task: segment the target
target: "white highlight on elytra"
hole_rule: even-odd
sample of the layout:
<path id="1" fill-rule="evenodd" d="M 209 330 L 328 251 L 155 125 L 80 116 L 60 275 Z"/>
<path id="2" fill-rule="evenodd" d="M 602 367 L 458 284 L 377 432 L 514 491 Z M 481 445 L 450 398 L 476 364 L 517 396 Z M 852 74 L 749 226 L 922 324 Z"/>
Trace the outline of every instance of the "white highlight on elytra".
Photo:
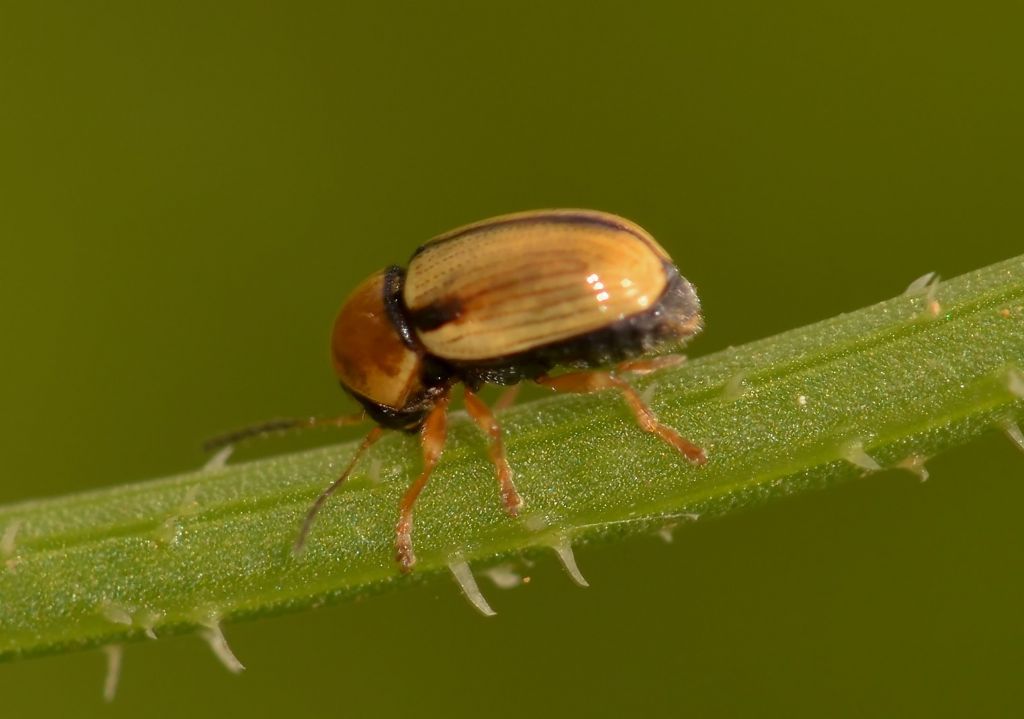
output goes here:
<path id="1" fill-rule="evenodd" d="M 882 469 L 880 464 L 864 450 L 862 442 L 858 440 L 845 446 L 842 451 L 842 458 L 854 465 L 869 471 L 878 471 Z"/>
<path id="2" fill-rule="evenodd" d="M 15 520 L 6 526 L 0 539 L 0 558 L 7 559 L 14 556 L 16 548 L 16 538 L 22 524 L 20 520 Z"/>
<path id="3" fill-rule="evenodd" d="M 1003 424 L 1004 431 L 1008 438 L 1020 449 L 1024 452 L 1024 433 L 1022 433 L 1020 426 L 1014 420 L 1006 420 Z"/>
<path id="4" fill-rule="evenodd" d="M 595 297 L 597 301 L 602 303 L 607 301 L 610 297 L 610 293 L 605 290 L 605 286 L 598 275 L 595 273 L 588 276 L 586 280 L 597 293 Z"/>
<path id="5" fill-rule="evenodd" d="M 523 584 L 523 578 L 518 572 L 514 570 L 511 564 L 506 563 L 491 567 L 484 572 L 493 583 L 500 589 L 511 589 L 519 586 Z"/>
<path id="6" fill-rule="evenodd" d="M 493 616 L 497 613 L 492 609 L 479 589 L 471 570 L 466 561 L 460 555 L 449 559 L 448 564 L 450 571 L 466 597 L 484 616 Z"/>
<path id="7" fill-rule="evenodd" d="M 224 468 L 227 464 L 229 459 L 234 452 L 235 446 L 232 444 L 222 448 L 209 458 L 206 463 L 202 466 L 201 471 L 214 471 Z"/>
<path id="8" fill-rule="evenodd" d="M 232 651 L 224 635 L 217 619 L 212 618 L 202 623 L 199 635 L 207 642 L 217 659 L 232 673 L 240 673 L 245 668 Z"/>
<path id="9" fill-rule="evenodd" d="M 116 696 L 121 674 L 123 655 L 123 646 L 119 644 L 111 644 L 102 647 L 107 659 L 107 667 L 103 690 L 103 697 L 106 702 L 112 702 Z"/>
<path id="10" fill-rule="evenodd" d="M 930 475 L 925 465 L 927 458 L 921 455 L 914 454 L 907 457 L 895 466 L 906 470 L 917 475 L 922 482 L 927 481 Z"/>
<path id="11" fill-rule="evenodd" d="M 563 538 L 557 543 L 551 546 L 561 561 L 566 570 L 575 583 L 582 587 L 589 587 L 589 584 L 578 568 L 571 545 L 567 539 Z"/>

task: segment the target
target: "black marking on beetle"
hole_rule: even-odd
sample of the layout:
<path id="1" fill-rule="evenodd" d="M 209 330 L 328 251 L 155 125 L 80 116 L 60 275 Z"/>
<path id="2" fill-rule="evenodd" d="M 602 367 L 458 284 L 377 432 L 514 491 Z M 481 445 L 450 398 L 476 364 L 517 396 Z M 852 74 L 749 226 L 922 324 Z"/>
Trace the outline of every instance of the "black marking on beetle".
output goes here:
<path id="1" fill-rule="evenodd" d="M 645 243 L 649 243 L 650 239 L 633 228 L 622 223 L 611 220 L 609 215 L 592 213 L 582 210 L 577 212 L 544 214 L 538 213 L 528 213 L 523 216 L 513 216 L 497 221 L 486 221 L 469 225 L 446 234 L 441 235 L 418 247 L 410 257 L 410 261 L 427 249 L 442 243 L 462 237 L 470 233 L 482 230 L 518 224 L 543 223 L 578 224 L 590 224 L 626 232 L 641 240 Z"/>
<path id="2" fill-rule="evenodd" d="M 451 322 L 456 321 L 463 315 L 464 305 L 457 297 L 443 297 L 421 308 L 414 310 L 407 310 L 409 320 L 412 326 L 421 331 L 428 331 L 435 330 Z"/>
<path id="3" fill-rule="evenodd" d="M 393 264 L 386 269 L 383 285 L 383 304 L 390 320 L 403 343 L 412 350 L 421 351 L 410 327 L 401 297 L 405 274 L 405 269 Z"/>
<path id="4" fill-rule="evenodd" d="M 401 410 L 378 403 L 358 393 L 340 382 L 340 386 L 363 406 L 367 413 L 375 422 L 384 427 L 411 433 L 417 432 L 424 421 L 435 397 L 448 385 L 443 384 L 429 388 L 418 398 L 409 402 Z"/>

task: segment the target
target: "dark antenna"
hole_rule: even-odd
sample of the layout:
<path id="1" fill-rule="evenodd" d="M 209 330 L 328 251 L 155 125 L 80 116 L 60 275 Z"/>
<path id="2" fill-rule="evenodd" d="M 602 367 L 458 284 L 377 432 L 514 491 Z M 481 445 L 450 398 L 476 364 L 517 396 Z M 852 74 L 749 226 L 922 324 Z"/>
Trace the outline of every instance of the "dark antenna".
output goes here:
<path id="1" fill-rule="evenodd" d="M 308 536 L 317 515 L 324 504 L 349 476 L 361 455 L 381 437 L 384 431 L 382 427 L 376 426 L 365 437 L 342 474 L 321 492 L 308 511 L 293 548 L 293 554 L 300 554 L 303 550 Z"/>
<path id="2" fill-rule="evenodd" d="M 204 451 L 211 452 L 244 441 L 294 430 L 315 428 L 329 426 L 337 427 L 346 426 L 359 423 L 365 420 L 365 412 L 360 412 L 356 414 L 329 418 L 316 418 L 318 417 L 277 419 L 246 427 L 214 437 L 204 442 L 202 446 Z"/>

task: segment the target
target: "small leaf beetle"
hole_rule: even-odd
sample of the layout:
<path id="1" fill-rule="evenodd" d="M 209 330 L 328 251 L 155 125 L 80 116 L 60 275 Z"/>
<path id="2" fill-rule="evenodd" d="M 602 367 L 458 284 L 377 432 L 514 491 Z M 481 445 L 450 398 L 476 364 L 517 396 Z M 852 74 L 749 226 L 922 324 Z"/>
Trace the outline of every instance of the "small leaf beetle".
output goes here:
<path id="1" fill-rule="evenodd" d="M 699 300 L 691 284 L 681 275 L 664 249 L 640 226 L 619 216 L 593 210 L 557 209 L 509 214 L 471 224 L 441 235 L 417 249 L 405 269 L 394 265 L 369 277 L 348 296 L 335 321 L 331 342 L 333 366 L 341 385 L 378 425 L 366 436 L 344 472 L 321 493 L 308 512 L 295 547 L 301 549 L 321 506 L 349 475 L 358 459 L 388 428 L 420 433 L 424 468 L 401 500 L 395 546 L 398 565 L 406 573 L 415 563 L 411 537 L 414 505 L 442 454 L 452 387 L 462 382 L 467 412 L 487 436 L 505 511 L 515 517 L 522 505 L 507 462 L 498 421 L 476 394 L 482 384 L 514 385 L 527 379 L 557 391 L 582 392 L 615 389 L 622 394 L 642 429 L 656 435 L 698 466 L 707 460 L 704 451 L 658 420 L 640 396 L 615 372 L 649 372 L 673 362 L 675 356 L 644 357 L 657 349 L 681 343 L 702 329 Z M 209 447 L 223 446 L 248 437 L 293 427 L 348 424 L 363 419 L 363 415 L 324 419 L 280 420 L 242 430 L 211 441 Z M 561 365 L 577 370 L 551 377 L 548 372 Z M 614 370 L 594 369 L 617 364 Z"/>

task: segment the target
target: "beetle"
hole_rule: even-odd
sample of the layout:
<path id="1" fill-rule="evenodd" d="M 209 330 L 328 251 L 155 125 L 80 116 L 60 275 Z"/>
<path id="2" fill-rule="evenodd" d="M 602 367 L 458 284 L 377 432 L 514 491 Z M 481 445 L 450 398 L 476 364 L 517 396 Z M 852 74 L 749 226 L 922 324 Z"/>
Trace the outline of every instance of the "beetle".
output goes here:
<path id="1" fill-rule="evenodd" d="M 529 380 L 556 391 L 584 393 L 614 388 L 623 396 L 641 428 L 661 438 L 696 466 L 706 462 L 705 451 L 659 420 L 637 392 L 618 375 L 623 372 L 645 373 L 678 361 L 678 355 L 649 356 L 660 350 L 681 343 L 702 330 L 701 306 L 693 286 L 682 276 L 664 249 L 640 226 L 624 218 L 596 210 L 552 209 L 503 215 L 451 230 L 418 247 L 405 268 L 395 265 L 375 273 L 358 285 L 340 308 L 331 335 L 332 364 L 342 388 L 363 406 L 363 413 L 341 417 L 274 421 L 226 435 L 207 443 L 211 449 L 267 432 L 305 426 L 344 425 L 370 417 L 375 423 L 340 476 L 324 489 L 309 509 L 295 545 L 301 551 L 320 508 L 351 473 L 360 456 L 389 429 L 419 434 L 424 468 L 402 497 L 395 533 L 396 558 L 400 569 L 408 573 L 416 562 L 412 540 L 413 508 L 441 455 L 446 438 L 447 418 L 453 387 L 462 383 L 467 413 L 488 437 L 490 459 L 495 469 L 504 511 L 515 518 L 523 503 L 513 481 L 497 418 L 476 393 L 483 384 L 512 385 Z M 557 366 L 571 368 L 567 373 L 550 375 Z"/>

